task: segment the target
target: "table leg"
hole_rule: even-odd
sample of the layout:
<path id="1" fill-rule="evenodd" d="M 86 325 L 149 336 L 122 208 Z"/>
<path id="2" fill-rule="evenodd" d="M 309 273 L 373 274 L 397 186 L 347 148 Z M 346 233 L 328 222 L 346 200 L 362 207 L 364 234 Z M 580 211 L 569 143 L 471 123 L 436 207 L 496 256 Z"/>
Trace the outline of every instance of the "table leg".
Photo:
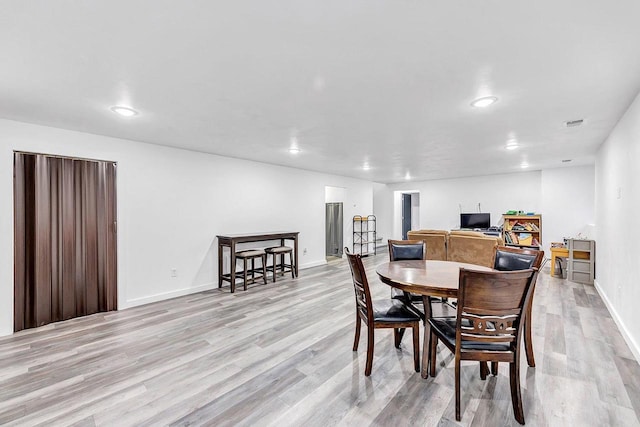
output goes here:
<path id="1" fill-rule="evenodd" d="M 230 244 L 230 289 L 231 293 L 235 293 L 235 285 L 236 263 L 236 259 L 235 252 L 236 254 L 235 246 L 235 242 L 232 240 Z"/>
<path id="2" fill-rule="evenodd" d="M 553 277 L 555 273 L 555 267 L 556 259 L 556 255 L 552 253 L 551 262 L 551 267 L 550 275 Z"/>
<path id="3" fill-rule="evenodd" d="M 299 262 L 298 257 L 298 239 L 297 235 L 293 238 L 294 242 L 294 249 L 295 267 L 294 266 L 295 273 L 295 277 L 298 277 L 298 266 Z"/>
<path id="4" fill-rule="evenodd" d="M 223 277 L 223 247 L 220 241 L 218 241 L 218 287 L 220 288 L 222 287 Z"/>
<path id="5" fill-rule="evenodd" d="M 422 360 L 421 373 L 422 378 L 427 379 L 429 374 L 428 370 L 429 366 L 428 354 L 430 333 L 430 326 L 428 320 L 431 316 L 431 311 L 430 296 L 424 295 L 421 297 L 423 298 L 424 314 L 425 314 L 424 321 L 424 331 Z"/>

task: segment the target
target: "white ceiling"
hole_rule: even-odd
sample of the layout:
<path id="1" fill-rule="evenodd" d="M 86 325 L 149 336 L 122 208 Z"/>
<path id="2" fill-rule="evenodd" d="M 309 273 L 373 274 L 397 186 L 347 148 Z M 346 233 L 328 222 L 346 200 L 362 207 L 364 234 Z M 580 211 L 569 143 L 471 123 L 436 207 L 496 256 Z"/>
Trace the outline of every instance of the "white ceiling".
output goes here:
<path id="1" fill-rule="evenodd" d="M 389 183 L 403 181 L 407 172 L 416 180 L 515 172 L 525 160 L 532 170 L 593 163 L 595 153 L 640 89 L 640 3 L 636 0 L 534 0 L 202 0 L 0 1 L 0 117 L 10 119 Z M 113 105 L 128 105 L 141 112 L 136 118 L 124 119 L 109 111 Z M 484 95 L 496 95 L 500 101 L 485 109 L 471 108 L 470 101 Z M 503 149 L 509 138 L 517 138 L 522 148 L 511 152 Z M 301 153 L 293 155 L 288 152 L 291 137 L 296 136 Z M 585 119 L 583 126 L 566 129 L 564 120 Z M 361 170 L 366 161 L 372 169 Z"/>

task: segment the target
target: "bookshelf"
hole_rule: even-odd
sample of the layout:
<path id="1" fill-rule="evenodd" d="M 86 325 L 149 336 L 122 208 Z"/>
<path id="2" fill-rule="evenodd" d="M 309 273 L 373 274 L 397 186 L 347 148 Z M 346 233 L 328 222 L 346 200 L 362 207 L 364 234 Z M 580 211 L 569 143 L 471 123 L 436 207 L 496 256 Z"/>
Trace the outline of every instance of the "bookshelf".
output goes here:
<path id="1" fill-rule="evenodd" d="M 542 246 L 542 220 L 541 215 L 505 215 L 503 217 L 504 222 L 502 236 L 506 244 L 510 246 L 516 246 L 537 247 Z"/>

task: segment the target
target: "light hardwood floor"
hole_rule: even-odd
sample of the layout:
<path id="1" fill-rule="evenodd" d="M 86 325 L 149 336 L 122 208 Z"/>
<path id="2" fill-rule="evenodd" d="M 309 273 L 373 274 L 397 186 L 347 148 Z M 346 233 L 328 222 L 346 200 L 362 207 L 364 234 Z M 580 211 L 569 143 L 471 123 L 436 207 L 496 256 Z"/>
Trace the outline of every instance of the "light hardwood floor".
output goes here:
<path id="1" fill-rule="evenodd" d="M 360 352 L 351 352 L 355 317 L 353 289 L 347 263 L 341 260 L 322 267 L 302 270 L 298 279 L 284 278 L 275 283 L 251 285 L 248 291 L 215 290 L 117 312 L 99 314 L 25 331 L 0 339 L 0 424 L 58 426 L 200 425 L 303 426 L 446 426 L 450 425 L 499 426 L 517 425 L 511 408 L 507 364 L 501 364 L 498 376 L 480 380 L 477 362 L 462 364 L 462 422 L 456 423 L 454 415 L 452 356 L 443 347 L 438 354 L 438 377 L 424 380 L 413 370 L 410 341 L 406 336 L 401 349 L 394 349 L 391 330 L 377 330 L 373 370 L 370 378 L 364 378 L 366 335 L 361 338 Z M 528 426 L 640 426 L 640 369 L 593 286 L 577 284 L 549 277 L 548 270 L 540 276 L 534 300 L 534 343 L 537 368 L 529 368 L 522 357 L 522 388 L 525 417 Z M 387 254 L 364 258 L 375 297 L 388 298 L 390 289 L 376 278 L 374 266 L 386 260 Z"/>

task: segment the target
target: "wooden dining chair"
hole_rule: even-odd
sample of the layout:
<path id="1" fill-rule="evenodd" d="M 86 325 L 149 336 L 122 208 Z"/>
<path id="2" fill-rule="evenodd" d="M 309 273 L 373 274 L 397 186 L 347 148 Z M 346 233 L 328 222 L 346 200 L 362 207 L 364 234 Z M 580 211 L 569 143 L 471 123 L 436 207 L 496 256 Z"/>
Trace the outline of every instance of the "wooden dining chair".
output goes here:
<path id="1" fill-rule="evenodd" d="M 524 312 L 531 297 L 532 285 L 537 275 L 537 269 L 531 269 L 505 272 L 497 271 L 483 272 L 461 268 L 459 278 L 457 317 L 430 318 L 428 322 L 431 328 L 428 354 L 431 375 L 435 377 L 437 344 L 440 339 L 455 356 L 455 412 L 456 420 L 460 421 L 460 365 L 462 360 L 508 362 L 510 367 L 509 371 L 512 403 L 515 417 L 519 423 L 524 424 L 524 416 L 520 388 L 519 358 Z"/>
<path id="2" fill-rule="evenodd" d="M 528 269 L 533 268 L 540 269 L 544 259 L 544 251 L 530 248 L 525 248 L 501 246 L 496 249 L 494 269 L 501 271 L 511 271 Z M 524 322 L 525 333 L 524 338 L 525 348 L 528 365 L 535 368 L 535 361 L 533 349 L 532 328 L 532 308 L 536 281 L 532 285 L 531 296 L 526 311 Z M 497 375 L 497 362 L 491 366 L 492 375 Z"/>
<path id="3" fill-rule="evenodd" d="M 355 294 L 356 306 L 356 327 L 353 351 L 357 351 L 360 337 L 361 323 L 367 325 L 367 352 L 365 372 L 365 376 L 370 376 L 372 369 L 374 345 L 374 330 L 380 328 L 392 328 L 394 332 L 394 342 L 399 343 L 398 336 L 400 328 L 413 328 L 413 344 L 414 368 L 416 372 L 420 371 L 419 329 L 420 317 L 408 308 L 402 301 L 390 298 L 385 300 L 372 300 L 366 273 L 360 255 L 350 253 L 347 247 L 344 251 L 347 256 L 351 272 Z"/>
<path id="4" fill-rule="evenodd" d="M 392 240 L 388 240 L 389 258 L 389 262 L 407 260 L 426 260 L 426 243 L 421 240 Z M 404 300 L 405 298 L 404 292 L 399 289 L 391 287 L 391 296 L 392 298 Z M 422 303 L 422 295 L 410 294 L 411 301 L 417 303 Z"/>

